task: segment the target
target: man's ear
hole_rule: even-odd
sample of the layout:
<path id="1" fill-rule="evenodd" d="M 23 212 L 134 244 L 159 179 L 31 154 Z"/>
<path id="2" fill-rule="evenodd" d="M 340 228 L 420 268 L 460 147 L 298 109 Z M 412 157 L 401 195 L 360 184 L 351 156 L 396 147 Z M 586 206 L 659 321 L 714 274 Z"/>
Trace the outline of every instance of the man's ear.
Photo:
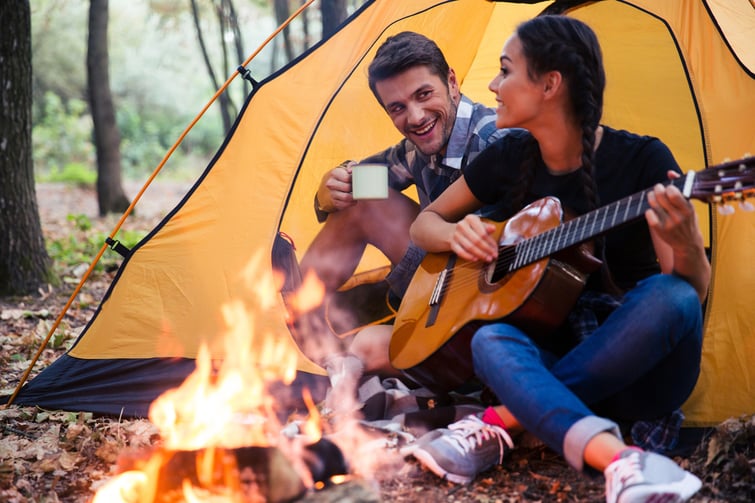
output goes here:
<path id="1" fill-rule="evenodd" d="M 461 94 L 456 76 L 454 70 L 451 68 L 449 68 L 448 83 L 449 93 L 455 103 L 459 104 Z"/>
<path id="2" fill-rule="evenodd" d="M 551 97 L 557 95 L 561 91 L 563 84 L 563 78 L 561 73 L 557 71 L 550 71 L 543 76 L 541 80 L 543 84 L 543 92 L 546 97 Z"/>

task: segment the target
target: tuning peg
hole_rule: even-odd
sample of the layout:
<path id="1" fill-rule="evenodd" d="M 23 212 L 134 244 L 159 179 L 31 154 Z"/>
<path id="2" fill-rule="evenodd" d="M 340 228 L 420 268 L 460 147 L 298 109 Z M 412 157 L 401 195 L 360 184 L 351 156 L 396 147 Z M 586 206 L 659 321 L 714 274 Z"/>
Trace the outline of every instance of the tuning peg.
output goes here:
<path id="1" fill-rule="evenodd" d="M 719 214 L 724 215 L 730 215 L 734 213 L 735 211 L 734 207 L 728 204 L 724 203 L 723 204 L 719 204 L 717 207 Z"/>
<path id="2" fill-rule="evenodd" d="M 735 185 L 736 193 L 727 200 L 730 202 L 737 201 L 739 208 L 744 211 L 750 212 L 755 210 L 755 206 L 747 200 L 747 196 L 741 191 L 743 187 L 741 182 L 737 181 Z"/>

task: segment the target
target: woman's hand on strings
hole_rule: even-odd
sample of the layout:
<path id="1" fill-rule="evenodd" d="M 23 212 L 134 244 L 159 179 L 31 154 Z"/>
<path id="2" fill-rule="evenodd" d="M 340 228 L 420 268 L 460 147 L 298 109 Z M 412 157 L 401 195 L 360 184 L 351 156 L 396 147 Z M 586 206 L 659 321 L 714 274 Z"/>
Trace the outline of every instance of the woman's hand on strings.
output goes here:
<path id="1" fill-rule="evenodd" d="M 451 241 L 451 251 L 463 259 L 470 261 L 476 261 L 481 260 L 487 262 L 491 262 L 497 258 L 498 254 L 498 244 L 492 235 L 496 228 L 493 224 L 482 221 L 478 215 L 474 214 L 469 214 L 456 223 Z"/>

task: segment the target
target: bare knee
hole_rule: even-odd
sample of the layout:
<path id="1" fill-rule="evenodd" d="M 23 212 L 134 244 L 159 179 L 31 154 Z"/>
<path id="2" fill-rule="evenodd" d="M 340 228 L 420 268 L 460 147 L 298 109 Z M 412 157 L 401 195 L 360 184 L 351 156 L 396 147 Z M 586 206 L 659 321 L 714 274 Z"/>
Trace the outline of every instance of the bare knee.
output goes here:
<path id="1" fill-rule="evenodd" d="M 392 325 L 374 325 L 364 329 L 357 334 L 349 347 L 349 352 L 353 354 L 363 362 L 367 373 L 394 374 L 398 374 L 391 364 L 389 357 L 389 348 L 392 332 Z"/>

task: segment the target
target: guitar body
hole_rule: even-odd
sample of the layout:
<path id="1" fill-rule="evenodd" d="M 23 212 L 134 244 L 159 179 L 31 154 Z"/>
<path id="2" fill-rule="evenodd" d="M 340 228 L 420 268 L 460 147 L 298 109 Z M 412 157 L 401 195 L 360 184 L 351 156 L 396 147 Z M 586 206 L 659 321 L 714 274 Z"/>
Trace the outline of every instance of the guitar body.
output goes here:
<path id="1" fill-rule="evenodd" d="M 428 254 L 417 270 L 398 310 L 390 344 L 389 355 L 392 365 L 435 392 L 445 392 L 456 388 L 474 376 L 470 345 L 473 334 L 483 324 L 504 320 L 523 329 L 536 340 L 549 334 L 565 320 L 583 289 L 588 274 L 600 267 L 601 262 L 591 255 L 588 245 L 578 245 L 497 278 L 494 264 L 466 261 L 448 253 Z M 501 245 L 511 245 L 560 225 L 563 217 L 560 202 L 554 198 L 544 198 L 532 204 L 510 219 L 497 225 L 495 236 Z M 438 287 L 439 283 L 444 284 L 440 294 Z"/>

